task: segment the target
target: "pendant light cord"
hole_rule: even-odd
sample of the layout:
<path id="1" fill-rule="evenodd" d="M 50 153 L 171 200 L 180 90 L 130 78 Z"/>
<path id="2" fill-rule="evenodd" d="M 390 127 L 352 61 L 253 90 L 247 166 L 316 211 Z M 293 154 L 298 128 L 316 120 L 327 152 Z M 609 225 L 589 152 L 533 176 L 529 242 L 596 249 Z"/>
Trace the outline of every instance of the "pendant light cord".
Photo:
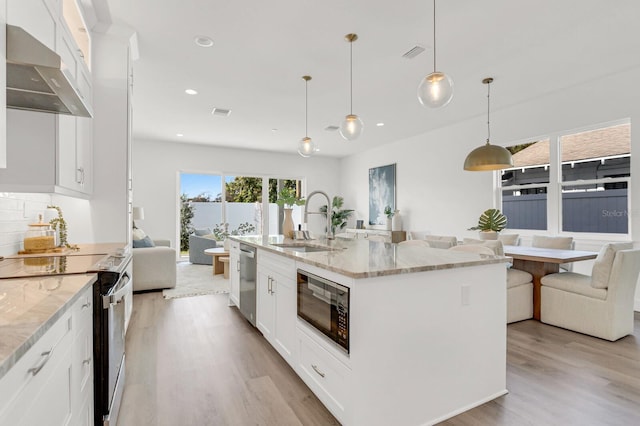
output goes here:
<path id="1" fill-rule="evenodd" d="M 308 137 L 308 80 L 305 80 L 305 137 Z"/>
<path id="2" fill-rule="evenodd" d="M 352 86 L 353 78 L 353 70 L 352 51 L 353 41 L 354 40 L 350 41 L 350 115 L 354 114 L 353 113 L 353 84 Z"/>
<path id="3" fill-rule="evenodd" d="M 437 70 L 436 65 L 436 0 L 433 0 L 433 42 L 434 40 L 433 47 L 433 60 L 434 74 Z"/>
<path id="4" fill-rule="evenodd" d="M 488 132 L 487 143 L 489 143 L 490 137 L 490 86 L 491 82 L 488 82 L 487 85 L 488 89 L 487 100 L 487 130 Z"/>

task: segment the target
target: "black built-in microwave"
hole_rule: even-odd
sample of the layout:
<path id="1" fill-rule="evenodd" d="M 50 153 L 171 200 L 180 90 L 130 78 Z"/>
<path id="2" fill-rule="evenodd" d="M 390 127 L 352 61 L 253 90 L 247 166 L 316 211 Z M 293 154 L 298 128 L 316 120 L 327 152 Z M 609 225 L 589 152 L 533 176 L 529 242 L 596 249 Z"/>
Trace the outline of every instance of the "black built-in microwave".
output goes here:
<path id="1" fill-rule="evenodd" d="M 348 353 L 349 349 L 349 288 L 302 270 L 298 269 L 297 274 L 297 316 L 305 321 L 334 342 Z"/>

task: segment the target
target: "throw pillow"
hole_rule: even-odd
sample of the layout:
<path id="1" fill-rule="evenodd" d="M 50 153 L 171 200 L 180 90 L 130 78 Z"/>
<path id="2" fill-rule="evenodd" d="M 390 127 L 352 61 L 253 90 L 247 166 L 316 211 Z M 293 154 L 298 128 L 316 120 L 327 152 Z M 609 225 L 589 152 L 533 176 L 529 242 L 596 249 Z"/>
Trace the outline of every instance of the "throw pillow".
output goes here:
<path id="1" fill-rule="evenodd" d="M 145 236 L 144 238 L 138 240 L 134 239 L 133 242 L 133 248 L 140 248 L 155 247 L 154 243 L 149 236 Z"/>
<path id="2" fill-rule="evenodd" d="M 594 288 L 604 289 L 608 288 L 609 280 L 610 275 L 616 252 L 619 250 L 632 249 L 634 245 L 631 243 L 612 243 L 608 244 L 605 244 L 602 248 L 594 262 L 594 265 L 592 269 L 591 280 L 591 286 Z"/>
<path id="3" fill-rule="evenodd" d="M 132 234 L 132 239 L 135 240 L 142 240 L 146 235 L 146 234 L 142 229 L 138 228 L 134 228 Z"/>
<path id="4" fill-rule="evenodd" d="M 196 228 L 194 231 L 194 235 L 199 236 L 204 236 L 210 234 L 212 234 L 212 230 L 209 228 Z"/>

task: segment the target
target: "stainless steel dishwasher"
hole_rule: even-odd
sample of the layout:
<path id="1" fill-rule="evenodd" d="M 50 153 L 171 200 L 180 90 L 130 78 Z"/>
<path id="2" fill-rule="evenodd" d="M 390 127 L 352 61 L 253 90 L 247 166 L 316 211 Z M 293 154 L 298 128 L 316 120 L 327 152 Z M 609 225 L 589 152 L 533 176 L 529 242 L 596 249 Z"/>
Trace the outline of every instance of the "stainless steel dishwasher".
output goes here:
<path id="1" fill-rule="evenodd" d="M 254 327 L 256 326 L 256 248 L 245 244 L 240 244 L 240 289 L 239 299 L 241 312 Z"/>

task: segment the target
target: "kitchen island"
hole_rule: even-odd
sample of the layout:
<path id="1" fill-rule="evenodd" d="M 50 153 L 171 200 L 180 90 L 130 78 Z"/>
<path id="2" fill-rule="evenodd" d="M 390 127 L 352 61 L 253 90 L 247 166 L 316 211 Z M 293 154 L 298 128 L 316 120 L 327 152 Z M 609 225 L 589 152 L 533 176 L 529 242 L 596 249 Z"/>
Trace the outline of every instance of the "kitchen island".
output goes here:
<path id="1" fill-rule="evenodd" d="M 331 412 L 345 425 L 413 425 L 434 424 L 506 393 L 506 266 L 509 258 L 361 240 L 331 240 L 291 241 L 279 236 L 266 237 L 231 237 L 236 240 L 257 247 L 257 327 Z M 297 315 L 301 271 L 349 288 L 348 324 L 349 352 Z"/>

